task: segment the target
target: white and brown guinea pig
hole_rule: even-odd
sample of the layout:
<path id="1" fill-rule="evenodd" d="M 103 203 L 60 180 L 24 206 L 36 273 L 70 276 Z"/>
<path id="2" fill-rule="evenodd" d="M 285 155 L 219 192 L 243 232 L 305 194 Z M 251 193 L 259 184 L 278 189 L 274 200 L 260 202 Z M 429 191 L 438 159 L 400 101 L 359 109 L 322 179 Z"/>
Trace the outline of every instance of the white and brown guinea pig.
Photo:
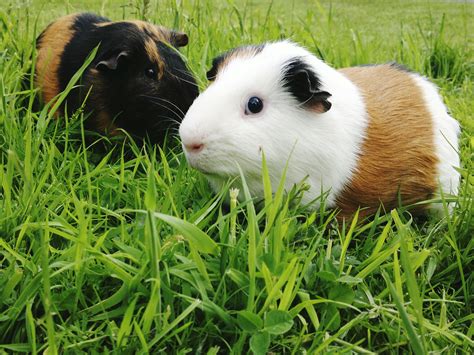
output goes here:
<path id="1" fill-rule="evenodd" d="M 89 13 L 80 13 L 61 17 L 47 27 L 40 35 L 37 41 L 38 51 L 35 78 L 35 84 L 40 90 L 42 100 L 47 104 L 64 90 L 73 76 L 80 68 L 93 49 L 99 45 L 97 54 L 82 76 L 79 88 L 73 89 L 67 97 L 67 103 L 62 108 L 62 112 L 72 113 L 80 107 L 91 90 L 85 109 L 90 116 L 86 121 L 87 128 L 102 132 L 116 133 L 118 128 L 124 129 L 133 136 L 142 137 L 148 136 L 153 143 L 161 143 L 168 129 L 178 124 L 199 92 L 195 80 L 177 49 L 188 44 L 188 35 L 141 21 L 124 21 L 112 22 L 108 19 Z"/>
<path id="2" fill-rule="evenodd" d="M 186 157 L 190 165 L 206 174 L 214 188 L 219 189 L 221 182 L 239 175 L 239 164 L 254 196 L 263 197 L 261 173 L 262 150 L 264 151 L 273 188 L 277 185 L 288 160 L 286 186 L 287 190 L 306 177 L 311 189 L 304 195 L 303 201 L 318 206 L 317 199 L 322 191 L 329 191 L 327 205 L 341 209 L 340 216 L 350 216 L 361 206 L 363 215 L 372 214 L 382 203 L 387 210 L 398 206 L 400 197 L 403 205 L 432 198 L 440 188 L 446 193 L 457 194 L 459 175 L 455 168 L 459 166 L 458 145 L 459 125 L 448 113 L 434 85 L 421 76 L 391 64 L 357 67 L 335 70 L 300 46 L 288 41 L 234 49 L 215 59 L 208 75 L 212 83 L 193 103 L 181 124 L 179 131 Z"/>

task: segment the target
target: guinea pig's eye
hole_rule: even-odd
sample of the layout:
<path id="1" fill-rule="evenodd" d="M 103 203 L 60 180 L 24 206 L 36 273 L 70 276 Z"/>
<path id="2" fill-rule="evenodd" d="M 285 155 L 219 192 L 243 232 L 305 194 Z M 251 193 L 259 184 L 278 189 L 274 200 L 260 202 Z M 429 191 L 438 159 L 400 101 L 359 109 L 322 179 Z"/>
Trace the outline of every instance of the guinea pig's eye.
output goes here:
<path id="1" fill-rule="evenodd" d="M 155 69 L 151 68 L 147 68 L 146 70 L 145 68 L 145 74 L 148 78 L 155 79 L 156 77 L 156 73 Z"/>
<path id="2" fill-rule="evenodd" d="M 259 97 L 253 96 L 248 101 L 246 105 L 245 114 L 255 114 L 261 112 L 263 108 L 263 102 Z"/>

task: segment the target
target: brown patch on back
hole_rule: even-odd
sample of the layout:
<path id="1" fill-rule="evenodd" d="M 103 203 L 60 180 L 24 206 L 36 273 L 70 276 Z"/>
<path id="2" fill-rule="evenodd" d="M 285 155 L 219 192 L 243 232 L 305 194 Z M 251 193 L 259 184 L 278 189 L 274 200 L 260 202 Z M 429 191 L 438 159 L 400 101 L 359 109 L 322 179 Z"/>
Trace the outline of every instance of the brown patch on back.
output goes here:
<path id="1" fill-rule="evenodd" d="M 350 182 L 339 195 L 336 202 L 341 211 L 340 217 L 349 217 L 359 208 L 368 207 L 361 212 L 362 217 L 373 214 L 382 203 L 386 211 L 399 206 L 399 196 L 403 205 L 409 204 L 428 199 L 432 196 L 437 186 L 436 175 L 436 165 L 438 161 L 435 151 L 432 119 L 422 95 L 420 88 L 408 73 L 388 65 L 346 68 L 339 71 L 358 86 L 363 95 L 369 117 L 369 121 L 365 139 L 363 143 L 357 167 Z"/>
<path id="2" fill-rule="evenodd" d="M 36 70 L 35 83 L 41 90 L 43 101 L 47 103 L 53 99 L 60 91 L 58 76 L 58 71 L 62 55 L 65 47 L 69 42 L 73 36 L 74 32 L 72 26 L 77 16 L 74 14 L 60 18 L 45 29 L 41 35 L 36 64 Z"/>

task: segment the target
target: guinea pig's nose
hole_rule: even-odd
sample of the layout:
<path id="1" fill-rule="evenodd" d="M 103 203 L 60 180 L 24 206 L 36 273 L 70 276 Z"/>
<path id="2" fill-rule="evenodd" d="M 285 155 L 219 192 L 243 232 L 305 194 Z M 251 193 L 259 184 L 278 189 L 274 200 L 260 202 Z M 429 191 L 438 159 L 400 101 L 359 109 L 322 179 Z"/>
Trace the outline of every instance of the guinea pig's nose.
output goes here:
<path id="1" fill-rule="evenodd" d="M 204 147 L 204 144 L 199 142 L 194 142 L 185 144 L 184 145 L 185 150 L 189 152 L 190 153 L 197 153 L 201 151 Z"/>

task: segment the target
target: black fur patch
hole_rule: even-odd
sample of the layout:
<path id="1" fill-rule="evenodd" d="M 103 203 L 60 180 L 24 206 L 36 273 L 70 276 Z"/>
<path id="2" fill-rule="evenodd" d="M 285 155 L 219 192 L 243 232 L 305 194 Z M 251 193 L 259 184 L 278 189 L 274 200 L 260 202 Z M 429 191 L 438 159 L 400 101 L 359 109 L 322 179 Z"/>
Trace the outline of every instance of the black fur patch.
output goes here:
<path id="1" fill-rule="evenodd" d="M 331 103 L 327 100 L 331 95 L 330 93 L 320 90 L 321 83 L 317 75 L 309 65 L 301 58 L 294 58 L 283 65 L 282 83 L 284 88 L 302 105 L 307 108 L 313 108 L 321 112 L 327 112 L 331 107 Z"/>
<path id="2" fill-rule="evenodd" d="M 66 108 L 69 114 L 77 110 L 82 104 L 91 88 L 91 92 L 85 107 L 86 112 L 92 113 L 86 122 L 86 128 L 94 130 L 99 129 L 105 119 L 112 121 L 115 127 L 122 128 L 132 135 L 141 138 L 148 136 L 153 143 L 161 143 L 169 127 L 177 127 L 192 103 L 199 93 L 194 77 L 189 71 L 179 52 L 168 44 L 153 38 L 133 22 L 113 22 L 98 26 L 98 24 L 110 21 L 105 18 L 87 13 L 78 15 L 73 26 L 74 33 L 69 43 L 65 46 L 58 70 L 58 75 L 60 90 L 64 90 L 71 78 L 75 74 L 91 51 L 99 45 L 96 57 L 83 74 L 80 87 L 75 89 L 68 95 Z M 156 63 L 146 54 L 145 43 L 151 39 L 156 44 L 161 63 Z M 98 63 L 110 61 L 114 57 L 120 58 L 119 65 L 111 66 L 111 70 L 95 70 Z M 164 66 L 164 71 L 160 79 L 147 77 L 146 72 L 150 69 L 160 72 L 160 66 Z M 127 55 L 120 56 L 121 52 Z"/>
<path id="3" fill-rule="evenodd" d="M 396 62 L 391 62 L 387 64 L 391 65 L 390 66 L 400 71 L 403 71 L 409 73 L 414 73 L 413 71 L 404 65 L 400 64 Z"/>
<path id="4" fill-rule="evenodd" d="M 246 52 L 251 53 L 254 55 L 258 54 L 264 49 L 265 45 L 264 44 L 260 45 L 252 45 L 237 47 L 232 49 L 213 59 L 211 69 L 207 72 L 206 76 L 209 81 L 214 81 L 218 73 L 221 68 L 221 66 L 225 60 L 235 55 L 240 52 Z"/>
<path id="5" fill-rule="evenodd" d="M 224 54 L 214 58 L 212 62 L 212 67 L 207 71 L 206 76 L 207 80 L 212 81 L 216 80 L 218 69 L 226 57 L 226 55 Z"/>
<path id="6" fill-rule="evenodd" d="M 157 42 L 158 51 L 165 64 L 164 76 L 158 81 L 148 80 L 130 80 L 127 84 L 127 90 L 123 91 L 115 104 L 115 110 L 122 112 L 118 119 L 119 126 L 139 136 L 148 135 L 152 141 L 159 141 L 163 139 L 168 128 L 173 127 L 177 128 L 177 124 L 181 121 L 190 106 L 199 93 L 196 83 L 178 52 L 165 43 Z M 132 95 L 126 98 L 127 92 L 136 92 L 145 93 L 145 95 Z M 129 70 L 129 76 L 136 77 L 133 70 Z M 125 100 L 129 101 L 127 106 L 119 103 Z M 136 117 L 131 121 L 129 117 Z"/>

